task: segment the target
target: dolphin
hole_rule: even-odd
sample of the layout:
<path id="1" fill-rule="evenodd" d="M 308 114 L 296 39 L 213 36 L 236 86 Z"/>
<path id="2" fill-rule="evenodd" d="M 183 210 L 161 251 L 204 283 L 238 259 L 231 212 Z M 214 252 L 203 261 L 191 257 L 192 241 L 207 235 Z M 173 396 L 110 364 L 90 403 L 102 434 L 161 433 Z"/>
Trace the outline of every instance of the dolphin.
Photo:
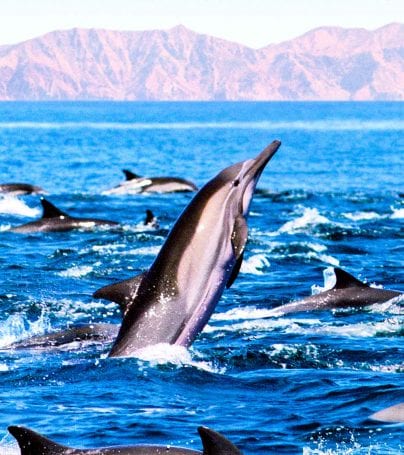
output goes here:
<path id="1" fill-rule="evenodd" d="M 390 423 L 404 423 L 404 402 L 394 405 L 379 411 L 371 415 L 369 419 L 381 422 Z"/>
<path id="2" fill-rule="evenodd" d="M 188 192 L 197 191 L 197 188 L 194 183 L 184 179 L 175 177 L 142 177 L 128 170 L 124 169 L 123 172 L 125 174 L 126 180 L 119 185 L 109 190 L 103 192 L 103 194 L 129 194 L 152 193 Z"/>
<path id="3" fill-rule="evenodd" d="M 269 316 L 275 316 L 306 311 L 313 311 L 342 308 L 354 308 L 367 306 L 372 304 L 385 302 L 400 295 L 400 292 L 390 290 L 374 288 L 360 281 L 345 271 L 339 268 L 334 268 L 336 282 L 334 286 L 330 289 L 304 299 L 277 307 L 270 312 Z"/>
<path id="4" fill-rule="evenodd" d="M 46 192 L 40 187 L 25 183 L 5 183 L 0 185 L 0 193 L 8 194 L 14 196 L 32 194 L 42 194 Z"/>
<path id="5" fill-rule="evenodd" d="M 124 315 L 119 333 L 109 356 L 132 356 L 137 349 L 160 343 L 176 344 L 188 347 L 207 323 L 225 288 L 231 286 L 238 274 L 242 262 L 248 231 L 246 218 L 256 185 L 264 168 L 280 146 L 280 141 L 274 141 L 255 158 L 244 161 L 226 168 L 204 186 L 194 197 L 176 221 L 160 251 L 149 270 L 138 276 L 101 288 L 92 295 L 96 298 L 101 298 L 113 301 L 121 305 Z"/>
<path id="6" fill-rule="evenodd" d="M 67 231 L 75 229 L 90 229 L 96 226 L 117 226 L 118 222 L 93 218 L 79 218 L 70 216 L 56 207 L 42 196 L 41 201 L 43 209 L 43 215 L 39 220 L 27 223 L 10 229 L 11 232 L 25 233 L 40 232 L 58 232 Z"/>
<path id="7" fill-rule="evenodd" d="M 118 334 L 119 326 L 115 324 L 94 323 L 86 325 L 77 325 L 60 331 L 48 333 L 43 335 L 38 335 L 12 343 L 6 348 L 13 349 L 41 349 L 62 347 L 70 343 L 83 342 L 95 342 L 112 343 Z"/>
<path id="8" fill-rule="evenodd" d="M 238 448 L 219 433 L 205 427 L 199 427 L 198 432 L 202 442 L 203 452 L 195 450 L 169 446 L 142 445 L 130 446 L 122 446 L 87 449 L 77 449 L 61 445 L 27 428 L 19 426 L 9 426 L 8 430 L 16 439 L 21 450 L 21 455 L 162 455 L 166 454 L 177 455 L 242 455 Z"/>

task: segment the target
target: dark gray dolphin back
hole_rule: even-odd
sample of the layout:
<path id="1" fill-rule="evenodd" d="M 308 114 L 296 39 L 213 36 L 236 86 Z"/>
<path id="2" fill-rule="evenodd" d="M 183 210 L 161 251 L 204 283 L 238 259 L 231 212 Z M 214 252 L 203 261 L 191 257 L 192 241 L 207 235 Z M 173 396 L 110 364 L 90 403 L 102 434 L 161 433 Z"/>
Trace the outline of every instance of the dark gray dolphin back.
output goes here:
<path id="1" fill-rule="evenodd" d="M 95 449 L 76 449 L 61 445 L 27 428 L 18 426 L 9 426 L 8 430 L 14 436 L 17 441 L 21 451 L 21 455 L 82 455 L 80 454 L 97 455 L 156 455 L 170 454 L 175 455 L 194 455 L 201 454 L 201 452 L 190 449 L 165 446 L 149 446 L 145 445 L 120 447 L 110 447 Z M 238 448 L 219 433 L 205 427 L 199 427 L 198 429 L 203 445 L 203 455 L 242 455 Z"/>
<path id="2" fill-rule="evenodd" d="M 141 176 L 134 173 L 129 170 L 125 169 L 122 170 L 122 171 L 124 174 L 127 181 L 128 181 L 136 179 L 141 178 Z"/>
<path id="3" fill-rule="evenodd" d="M 9 426 L 8 430 L 16 439 L 21 450 L 21 455 L 62 455 L 67 453 L 68 448 L 58 444 L 27 428 L 16 426 Z"/>
<path id="4" fill-rule="evenodd" d="M 198 432 L 201 438 L 203 446 L 203 455 L 242 455 L 242 452 L 232 443 L 219 433 L 205 427 L 199 427 Z"/>
<path id="5" fill-rule="evenodd" d="M 45 219 L 55 218 L 62 217 L 69 217 L 69 215 L 58 208 L 46 199 L 45 198 L 41 198 L 41 204 L 43 208 L 43 213 L 42 218 Z"/>
<path id="6" fill-rule="evenodd" d="M 369 287 L 367 284 L 360 281 L 353 276 L 347 272 L 339 268 L 335 267 L 334 268 L 334 272 L 336 279 L 336 283 L 333 289 L 344 289 L 352 287 Z"/>

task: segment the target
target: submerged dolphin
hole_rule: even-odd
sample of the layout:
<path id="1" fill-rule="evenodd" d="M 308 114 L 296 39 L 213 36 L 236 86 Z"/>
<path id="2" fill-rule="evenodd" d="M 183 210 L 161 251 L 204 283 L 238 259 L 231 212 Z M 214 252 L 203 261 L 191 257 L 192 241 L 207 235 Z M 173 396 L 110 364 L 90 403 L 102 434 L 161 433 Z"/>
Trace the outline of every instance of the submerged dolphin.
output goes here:
<path id="1" fill-rule="evenodd" d="M 115 226 L 119 224 L 113 221 L 91 218 L 79 218 L 70 216 L 56 207 L 45 198 L 41 198 L 41 202 L 43 209 L 43 215 L 39 220 L 27 223 L 10 229 L 11 232 L 26 233 L 38 232 L 67 231 L 75 229 L 90 229 L 96 226 Z"/>
<path id="2" fill-rule="evenodd" d="M 371 415 L 369 419 L 381 422 L 390 423 L 404 423 L 404 402 L 402 402 L 379 411 Z"/>
<path id="3" fill-rule="evenodd" d="M 331 289 L 303 299 L 299 301 L 289 303 L 273 309 L 270 315 L 276 316 L 281 315 L 306 311 L 313 311 L 331 309 L 357 307 L 361 307 L 378 303 L 382 303 L 400 295 L 400 292 L 370 287 L 369 285 L 360 281 L 345 271 L 339 268 L 334 268 L 334 272 L 336 277 L 336 283 Z"/>
<path id="4" fill-rule="evenodd" d="M 165 343 L 189 346 L 208 321 L 226 286 L 230 287 L 237 277 L 242 261 L 248 230 L 246 218 L 257 182 L 264 168 L 280 146 L 280 141 L 274 141 L 256 157 L 231 166 L 225 169 L 203 187 L 195 196 L 177 220 L 155 260 L 148 271 L 140 275 L 100 289 L 94 293 L 94 298 L 102 298 L 116 302 L 123 307 L 124 318 L 118 335 L 109 356 L 130 356 L 138 349 L 159 343 Z"/>
<path id="5" fill-rule="evenodd" d="M 203 452 L 195 450 L 183 448 L 178 448 L 170 446 L 141 445 L 133 446 L 123 446 L 88 449 L 81 449 L 71 448 L 59 444 L 31 430 L 24 427 L 14 426 L 9 426 L 8 430 L 16 439 L 21 450 L 21 455 L 162 455 L 166 454 L 177 455 L 242 455 L 238 448 L 219 433 L 205 427 L 199 427 L 198 430 L 203 446 Z"/>
<path id="6" fill-rule="evenodd" d="M 197 191 L 197 187 L 191 182 L 182 178 L 170 177 L 142 177 L 128 170 L 123 170 L 126 180 L 119 185 L 109 190 L 103 192 L 103 194 L 123 194 L 156 193 L 183 192 Z"/>
<path id="7" fill-rule="evenodd" d="M 4 184 L 0 184 L 0 193 L 3 193 L 16 196 L 18 195 L 35 194 L 40 194 L 45 192 L 41 187 L 25 183 L 6 183 Z"/>
<path id="8" fill-rule="evenodd" d="M 6 348 L 15 349 L 41 349 L 62 347 L 70 343 L 85 342 L 102 342 L 104 343 L 113 342 L 120 328 L 115 324 L 94 323 L 88 325 L 77 325 L 64 330 L 49 333 L 42 335 L 38 335 L 12 343 L 12 344 Z"/>

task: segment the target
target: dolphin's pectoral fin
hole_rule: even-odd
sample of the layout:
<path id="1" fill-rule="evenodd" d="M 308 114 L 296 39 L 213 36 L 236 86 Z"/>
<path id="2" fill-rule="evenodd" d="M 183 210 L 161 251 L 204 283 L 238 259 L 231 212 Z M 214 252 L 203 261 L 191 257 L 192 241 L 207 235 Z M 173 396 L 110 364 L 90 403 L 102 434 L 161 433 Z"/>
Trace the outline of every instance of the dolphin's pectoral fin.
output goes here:
<path id="1" fill-rule="evenodd" d="M 248 228 L 247 223 L 245 217 L 240 213 L 236 218 L 234 224 L 233 231 L 231 237 L 231 241 L 236 260 L 237 261 L 243 253 L 247 241 L 248 233 Z"/>
<path id="2" fill-rule="evenodd" d="M 47 455 L 63 455 L 69 450 L 66 446 L 60 445 L 29 429 L 24 427 L 16 426 L 9 426 L 8 429 L 11 434 L 15 437 L 21 450 L 21 455 L 32 455 L 36 454 Z"/>
<path id="3" fill-rule="evenodd" d="M 244 251 L 243 251 L 237 260 L 233 268 L 230 276 L 226 285 L 226 288 L 230 288 L 236 279 L 239 273 L 243 259 Z"/>
<path id="4" fill-rule="evenodd" d="M 41 204 L 43 208 L 43 213 L 42 218 L 58 218 L 62 216 L 65 217 L 69 217 L 69 215 L 59 209 L 47 200 L 45 198 L 41 198 Z"/>
<path id="5" fill-rule="evenodd" d="M 145 275 L 145 272 L 130 279 L 121 281 L 117 283 L 110 285 L 105 286 L 99 289 L 93 293 L 93 298 L 99 298 L 111 301 L 119 304 L 119 305 L 124 316 L 125 315 L 136 296 L 138 288 L 142 281 Z"/>
<path id="6" fill-rule="evenodd" d="M 367 284 L 360 281 L 345 271 L 339 268 L 335 267 L 334 271 L 336 278 L 336 283 L 333 289 L 342 289 L 352 287 L 368 287 L 368 285 Z"/>
<path id="7" fill-rule="evenodd" d="M 127 181 L 128 181 L 140 178 L 140 176 L 126 169 L 123 169 L 122 171 L 124 174 Z"/>
<path id="8" fill-rule="evenodd" d="M 219 433 L 212 430 L 206 427 L 199 427 L 198 430 L 202 443 L 203 447 L 203 455 L 242 455 L 241 451 L 232 443 Z"/>
<path id="9" fill-rule="evenodd" d="M 248 228 L 246 220 L 241 214 L 236 217 L 231 238 L 233 250 L 236 260 L 230 276 L 226 286 L 228 288 L 232 285 L 237 277 L 240 270 L 243 259 L 244 249 L 247 241 L 248 233 Z"/>

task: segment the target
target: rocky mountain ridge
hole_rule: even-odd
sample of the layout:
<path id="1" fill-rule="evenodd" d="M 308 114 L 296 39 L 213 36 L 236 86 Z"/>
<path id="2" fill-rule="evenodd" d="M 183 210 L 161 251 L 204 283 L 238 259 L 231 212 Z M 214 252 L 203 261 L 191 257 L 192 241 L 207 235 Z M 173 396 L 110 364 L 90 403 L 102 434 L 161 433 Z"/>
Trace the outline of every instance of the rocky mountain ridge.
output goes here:
<path id="1" fill-rule="evenodd" d="M 275 100 L 404 100 L 404 24 L 393 23 L 372 31 L 361 29 L 347 29 L 336 27 L 321 27 L 289 41 L 256 49 L 214 37 L 193 32 L 183 26 L 162 30 L 127 32 L 96 29 L 75 29 L 51 32 L 45 35 L 13 45 L 0 46 L 0 100 Z"/>

